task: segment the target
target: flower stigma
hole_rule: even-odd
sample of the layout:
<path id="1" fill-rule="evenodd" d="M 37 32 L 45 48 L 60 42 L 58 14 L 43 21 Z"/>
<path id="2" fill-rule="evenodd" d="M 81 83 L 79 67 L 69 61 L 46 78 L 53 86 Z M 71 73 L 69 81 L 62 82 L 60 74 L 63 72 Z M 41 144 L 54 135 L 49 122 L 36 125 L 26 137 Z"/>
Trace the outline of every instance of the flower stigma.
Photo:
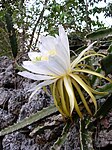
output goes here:
<path id="1" fill-rule="evenodd" d="M 49 56 L 53 56 L 56 55 L 56 50 L 49 50 L 48 52 L 42 55 L 41 53 L 41 56 L 34 57 L 36 58 L 33 60 L 34 62 L 37 61 L 44 61 L 49 60 Z"/>
<path id="2" fill-rule="evenodd" d="M 49 60 L 49 56 L 53 56 L 56 55 L 56 50 L 50 50 L 46 53 L 44 53 L 46 54 L 42 56 L 41 59 L 41 60 L 45 61 L 43 60 Z"/>

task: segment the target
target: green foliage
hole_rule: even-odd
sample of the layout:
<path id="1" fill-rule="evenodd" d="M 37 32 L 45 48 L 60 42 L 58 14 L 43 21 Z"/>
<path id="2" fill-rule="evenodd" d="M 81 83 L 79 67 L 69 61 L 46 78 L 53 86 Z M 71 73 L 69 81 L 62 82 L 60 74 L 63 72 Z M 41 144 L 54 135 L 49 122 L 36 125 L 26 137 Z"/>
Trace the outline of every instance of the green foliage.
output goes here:
<path id="1" fill-rule="evenodd" d="M 105 117 L 112 108 L 112 95 L 110 95 L 103 104 L 98 110 L 94 116 L 94 117 L 98 119 L 100 117 Z"/>
<path id="2" fill-rule="evenodd" d="M 46 129 L 51 129 L 55 127 L 55 125 L 42 125 L 40 126 L 41 125 L 37 126 L 37 127 L 32 130 L 34 131 L 31 131 L 29 135 L 32 137 L 36 134 L 38 134 L 42 132 Z"/>
<path id="3" fill-rule="evenodd" d="M 101 62 L 102 69 L 104 70 L 106 75 L 110 74 L 111 72 L 112 74 L 112 54 L 109 54 L 109 55 L 102 59 Z"/>
<path id="4" fill-rule="evenodd" d="M 86 36 L 87 39 L 92 39 L 93 40 L 106 37 L 107 36 L 110 34 L 112 34 L 112 28 L 108 28 L 106 29 L 101 29 L 97 31 L 91 33 Z"/>
<path id="5" fill-rule="evenodd" d="M 103 95 L 97 95 L 95 96 L 97 100 L 100 100 L 102 98 L 110 94 L 112 94 L 112 83 L 107 83 L 109 84 L 105 84 L 104 86 L 99 86 L 96 90 L 100 92 L 107 92 L 107 94 L 105 94 L 105 96 Z"/>
<path id="6" fill-rule="evenodd" d="M 45 30 L 49 31 L 51 35 L 52 34 L 55 33 L 56 28 L 55 30 L 55 25 L 62 24 L 65 28 L 69 28 L 74 30 L 77 34 L 82 33 L 82 35 L 84 35 L 89 32 L 92 31 L 92 27 L 99 26 L 99 27 L 103 27 L 104 25 L 101 23 L 100 22 L 98 16 L 97 17 L 97 21 L 92 20 L 90 16 L 91 15 L 95 15 L 97 12 L 98 14 L 102 12 L 99 8 L 95 9 L 97 7 L 90 9 L 89 6 L 91 6 L 92 1 L 87 3 L 88 2 L 83 1 L 82 0 L 80 4 L 80 0 L 73 1 L 71 0 L 67 0 L 59 3 L 55 0 L 51 2 L 50 3 L 47 8 L 50 13 L 46 16 L 44 18 L 45 22 L 44 20 Z M 53 26 L 54 28 L 52 28 Z M 83 24 L 85 25 L 82 25 Z"/>
<path id="7" fill-rule="evenodd" d="M 80 120 L 80 138 L 81 150 L 94 150 L 93 146 L 93 142 L 92 135 L 93 134 L 91 130 L 90 132 L 89 130 L 85 128 L 88 120 L 86 117 L 84 120 Z"/>
<path id="8" fill-rule="evenodd" d="M 108 49 L 108 53 L 112 53 L 112 44 L 111 44 Z"/>
<path id="9" fill-rule="evenodd" d="M 112 2 L 109 2 L 107 6 L 103 8 L 103 12 L 105 13 L 105 17 L 112 17 Z"/>
<path id="10" fill-rule="evenodd" d="M 34 114 L 27 118 L 26 118 L 23 120 L 11 126 L 9 126 L 9 127 L 4 129 L 0 131 L 0 136 L 2 136 L 6 134 L 8 134 L 23 128 L 29 125 L 42 119 L 49 116 L 50 115 L 55 113 L 56 111 L 57 113 L 57 110 L 55 106 L 53 105 L 54 106 L 49 106 L 49 107 L 42 110 L 41 111 Z"/>
<path id="11" fill-rule="evenodd" d="M 3 23 L 1 27 L 0 27 L 2 32 L 1 33 L 1 34 L 6 33 L 3 35 L 4 37 L 5 38 L 1 39 L 1 42 L 5 42 L 8 41 L 7 43 L 8 47 L 8 49 L 6 45 L 5 47 L 7 48 L 0 48 L 2 49 L 2 53 L 3 51 L 7 56 L 9 53 L 10 58 L 13 54 L 14 59 L 15 58 L 16 58 L 18 51 L 18 45 L 17 41 L 16 32 L 14 28 L 14 24 L 12 18 L 12 12 L 11 8 L 10 3 L 6 2 L 5 4 L 3 0 L 2 5 L 2 11 L 0 11 L 4 13 L 1 13 L 1 23 Z M 6 40 L 4 41 L 4 39 L 8 39 Z M 2 44 L 4 45 L 4 43 Z"/>
<path id="12" fill-rule="evenodd" d="M 96 86 L 97 82 L 98 82 L 98 78 L 96 76 L 92 76 L 91 81 L 90 81 L 92 86 Z M 102 69 L 101 71 L 101 68 L 97 68 L 95 72 L 100 73 L 101 73 Z"/>
<path id="13" fill-rule="evenodd" d="M 10 13 L 8 12 L 6 12 L 5 16 L 7 27 L 9 38 L 12 52 L 14 58 L 16 58 L 18 51 L 18 47 L 16 35 L 15 30 L 13 26 L 12 18 Z"/>
<path id="14" fill-rule="evenodd" d="M 105 85 L 98 88 L 97 90 L 100 92 L 107 92 L 112 93 L 112 83 L 107 83 L 109 84 L 105 84 Z"/>
<path id="15" fill-rule="evenodd" d="M 69 134 L 69 132 L 71 125 L 70 121 L 68 121 L 64 127 L 62 133 L 61 137 L 59 137 L 52 147 L 51 146 L 50 150 L 56 150 L 57 148 L 57 150 L 61 148 L 61 147 L 64 143 L 66 139 L 68 134 Z"/>
<path id="16" fill-rule="evenodd" d="M 9 40 L 7 31 L 4 27 L 0 27 L 0 56 L 11 56 L 12 55 L 11 50 L 10 41 Z"/>
<path id="17" fill-rule="evenodd" d="M 93 118 L 89 119 L 88 123 L 86 125 L 86 129 L 90 130 L 94 130 L 95 128 L 94 123 L 95 125 L 95 122 L 99 121 L 98 122 L 108 114 L 112 109 L 112 95 L 110 95 L 110 97 L 109 95 L 105 101 L 97 111 L 94 115 Z"/>
<path id="18" fill-rule="evenodd" d="M 37 45 L 39 38 L 40 33 L 44 33 L 42 32 L 44 31 L 48 32 L 53 35 L 56 34 L 58 25 L 61 24 L 63 25 L 65 29 L 72 29 L 76 34 L 81 36 L 83 38 L 87 33 L 91 32 L 95 29 L 104 27 L 104 24 L 99 21 L 98 13 L 99 14 L 103 12 L 103 13 L 110 13 L 111 15 L 111 3 L 109 3 L 107 7 L 102 8 L 96 7 L 90 7 L 99 2 L 99 0 L 97 1 L 92 0 L 88 2 L 84 1 L 76 0 L 77 1 L 71 0 L 66 0 L 58 2 L 56 0 L 50 1 L 52 0 L 46 0 L 42 1 L 38 0 L 34 0 L 32 4 L 31 1 L 5 1 L 1 1 L 1 9 L 0 16 L 1 20 L 4 20 L 5 15 L 3 15 L 7 13 L 7 9 L 11 11 L 11 14 L 9 13 L 12 18 L 13 25 L 13 30 L 11 31 L 13 35 L 10 39 L 10 43 L 14 43 L 9 46 L 13 49 L 13 53 L 14 57 L 16 57 L 17 49 L 17 43 L 18 45 L 18 55 L 20 51 L 24 53 L 24 51 L 26 51 L 38 49 Z M 96 20 L 92 19 L 91 15 L 94 16 L 96 15 Z M 13 32 L 16 32 L 16 39 L 15 37 L 15 33 Z M 104 15 L 108 16 L 108 14 Z"/>

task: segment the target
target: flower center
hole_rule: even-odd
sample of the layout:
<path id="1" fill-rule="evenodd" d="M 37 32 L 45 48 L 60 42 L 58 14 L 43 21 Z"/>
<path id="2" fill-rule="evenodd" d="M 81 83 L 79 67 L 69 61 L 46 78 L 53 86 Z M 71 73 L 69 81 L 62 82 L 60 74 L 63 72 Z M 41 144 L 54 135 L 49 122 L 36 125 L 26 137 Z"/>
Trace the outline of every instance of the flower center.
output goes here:
<path id="1" fill-rule="evenodd" d="M 42 55 L 37 57 L 36 58 L 37 61 L 45 61 L 49 59 L 49 56 L 53 56 L 56 55 L 56 50 L 49 50 L 49 51 Z"/>

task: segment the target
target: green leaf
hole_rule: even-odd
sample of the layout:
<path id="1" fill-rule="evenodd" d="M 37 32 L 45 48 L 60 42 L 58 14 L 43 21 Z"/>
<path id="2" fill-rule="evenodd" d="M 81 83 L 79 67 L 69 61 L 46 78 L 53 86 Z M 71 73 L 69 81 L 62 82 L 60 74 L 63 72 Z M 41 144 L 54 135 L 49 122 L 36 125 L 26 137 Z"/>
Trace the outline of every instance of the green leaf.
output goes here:
<path id="1" fill-rule="evenodd" d="M 91 129 L 96 127 L 94 125 L 97 120 L 98 122 L 100 118 L 101 119 L 105 117 L 109 112 L 110 110 L 111 112 L 112 106 L 112 95 L 110 95 L 103 104 L 97 111 L 94 115 L 93 117 L 95 118 L 91 118 L 86 126 L 86 129 Z"/>
<path id="2" fill-rule="evenodd" d="M 2 136 L 13 132 L 23 128 L 29 125 L 42 119 L 49 116 L 50 115 L 56 113 L 57 111 L 56 107 L 53 105 L 51 106 L 50 106 L 46 108 L 45 108 L 42 110 L 34 114 L 27 118 L 26 118 L 23 120 L 15 124 L 4 129 L 0 131 L 0 136 Z"/>
<path id="3" fill-rule="evenodd" d="M 41 126 L 39 126 L 33 129 L 33 131 L 31 131 L 29 135 L 32 137 L 34 136 L 34 134 L 38 133 L 36 134 L 40 133 L 38 134 L 43 133 L 44 130 L 48 129 L 52 130 L 53 129 L 57 126 L 59 125 L 51 124 L 45 125 L 45 124 Z"/>
<path id="4" fill-rule="evenodd" d="M 87 120 L 85 117 L 84 120 L 80 120 L 80 140 L 81 150 L 94 150 L 93 145 L 92 136 L 92 132 L 91 132 L 86 129 L 85 128 L 87 121 Z"/>
<path id="5" fill-rule="evenodd" d="M 96 39 L 103 38 L 109 35 L 110 34 L 112 34 L 112 28 L 107 28 L 109 29 L 102 29 L 91 33 L 86 35 L 86 38 L 89 39 L 95 40 Z"/>
<path id="6" fill-rule="evenodd" d="M 69 130 L 71 126 L 71 123 L 68 121 L 64 127 L 62 133 L 61 138 L 60 136 L 51 148 L 50 150 L 59 150 L 65 141 L 69 133 Z"/>
<path id="7" fill-rule="evenodd" d="M 102 92 L 108 92 L 108 94 L 112 93 L 112 83 L 108 83 L 108 84 L 103 85 L 105 86 L 98 87 L 98 89 L 96 89 L 97 91 Z M 95 95 L 96 99 L 99 99 L 105 96 L 103 95 L 96 95 L 96 97 Z"/>
<path id="8" fill-rule="evenodd" d="M 5 16 L 7 27 L 8 32 L 9 36 L 10 43 L 12 52 L 14 58 L 16 58 L 18 51 L 18 47 L 16 35 L 15 28 L 14 30 L 13 24 L 12 17 L 10 13 L 8 11 L 5 15 Z"/>
<path id="9" fill-rule="evenodd" d="M 110 74 L 111 72 L 112 74 L 112 54 L 109 54 L 109 55 L 102 59 L 101 62 L 102 69 L 105 71 L 106 75 Z"/>
<path id="10" fill-rule="evenodd" d="M 97 76 L 93 75 L 91 79 L 91 81 L 90 81 L 92 86 L 96 86 L 97 82 L 99 83 L 98 80 L 99 80 Z M 97 68 L 95 71 L 95 72 L 100 73 L 101 72 L 101 68 Z"/>
<path id="11" fill-rule="evenodd" d="M 94 117 L 98 118 L 102 116 L 103 117 L 105 117 L 109 112 L 112 108 L 112 95 L 110 96 L 109 96 L 105 102 L 103 104 L 98 110 L 94 116 Z"/>
<path id="12" fill-rule="evenodd" d="M 105 84 L 105 85 L 100 87 L 97 89 L 95 90 L 98 90 L 100 92 L 105 92 L 112 93 L 112 83 L 107 83 L 109 84 Z"/>
<path id="13" fill-rule="evenodd" d="M 112 53 L 112 44 L 111 44 L 108 49 L 108 53 Z"/>

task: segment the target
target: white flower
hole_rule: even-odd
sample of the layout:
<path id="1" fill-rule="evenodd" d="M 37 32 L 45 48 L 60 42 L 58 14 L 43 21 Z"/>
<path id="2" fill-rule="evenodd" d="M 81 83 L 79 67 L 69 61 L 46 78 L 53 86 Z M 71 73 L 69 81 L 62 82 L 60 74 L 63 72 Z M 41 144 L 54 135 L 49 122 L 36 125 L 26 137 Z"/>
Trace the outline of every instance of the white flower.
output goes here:
<path id="1" fill-rule="evenodd" d="M 92 51 L 87 55 L 87 51 L 91 49 L 94 43 L 89 46 L 79 54 L 79 55 L 71 64 L 70 59 L 70 52 L 68 38 L 63 27 L 60 24 L 59 29 L 59 37 L 58 35 L 55 37 L 51 36 L 41 37 L 41 41 L 39 47 L 40 52 L 29 52 L 28 55 L 30 59 L 30 61 L 25 61 L 23 62 L 23 66 L 27 71 L 19 72 L 18 74 L 25 77 L 42 82 L 37 85 L 37 86 L 33 88 L 34 92 L 32 93 L 31 97 L 41 88 L 47 85 L 51 85 L 52 89 L 51 91 L 53 95 L 55 104 L 58 109 L 63 116 L 70 117 L 72 114 L 74 108 L 80 117 L 82 118 L 82 114 L 79 107 L 78 103 L 76 99 L 75 93 L 76 91 L 79 95 L 86 109 L 89 113 L 90 114 L 92 114 L 90 109 L 81 90 L 82 87 L 88 94 L 91 98 L 97 110 L 97 106 L 95 98 L 93 94 L 103 94 L 105 93 L 98 92 L 92 89 L 87 82 L 84 76 L 83 77 L 83 73 L 87 73 L 98 76 L 98 77 L 103 78 L 104 78 L 110 81 L 109 79 L 100 74 L 90 70 L 88 70 L 88 66 L 84 64 L 79 65 L 81 61 L 82 63 L 86 58 L 97 55 L 102 56 L 101 54 L 98 54 Z M 83 66 L 83 69 L 80 67 Z M 86 55 L 83 57 L 81 56 Z"/>

